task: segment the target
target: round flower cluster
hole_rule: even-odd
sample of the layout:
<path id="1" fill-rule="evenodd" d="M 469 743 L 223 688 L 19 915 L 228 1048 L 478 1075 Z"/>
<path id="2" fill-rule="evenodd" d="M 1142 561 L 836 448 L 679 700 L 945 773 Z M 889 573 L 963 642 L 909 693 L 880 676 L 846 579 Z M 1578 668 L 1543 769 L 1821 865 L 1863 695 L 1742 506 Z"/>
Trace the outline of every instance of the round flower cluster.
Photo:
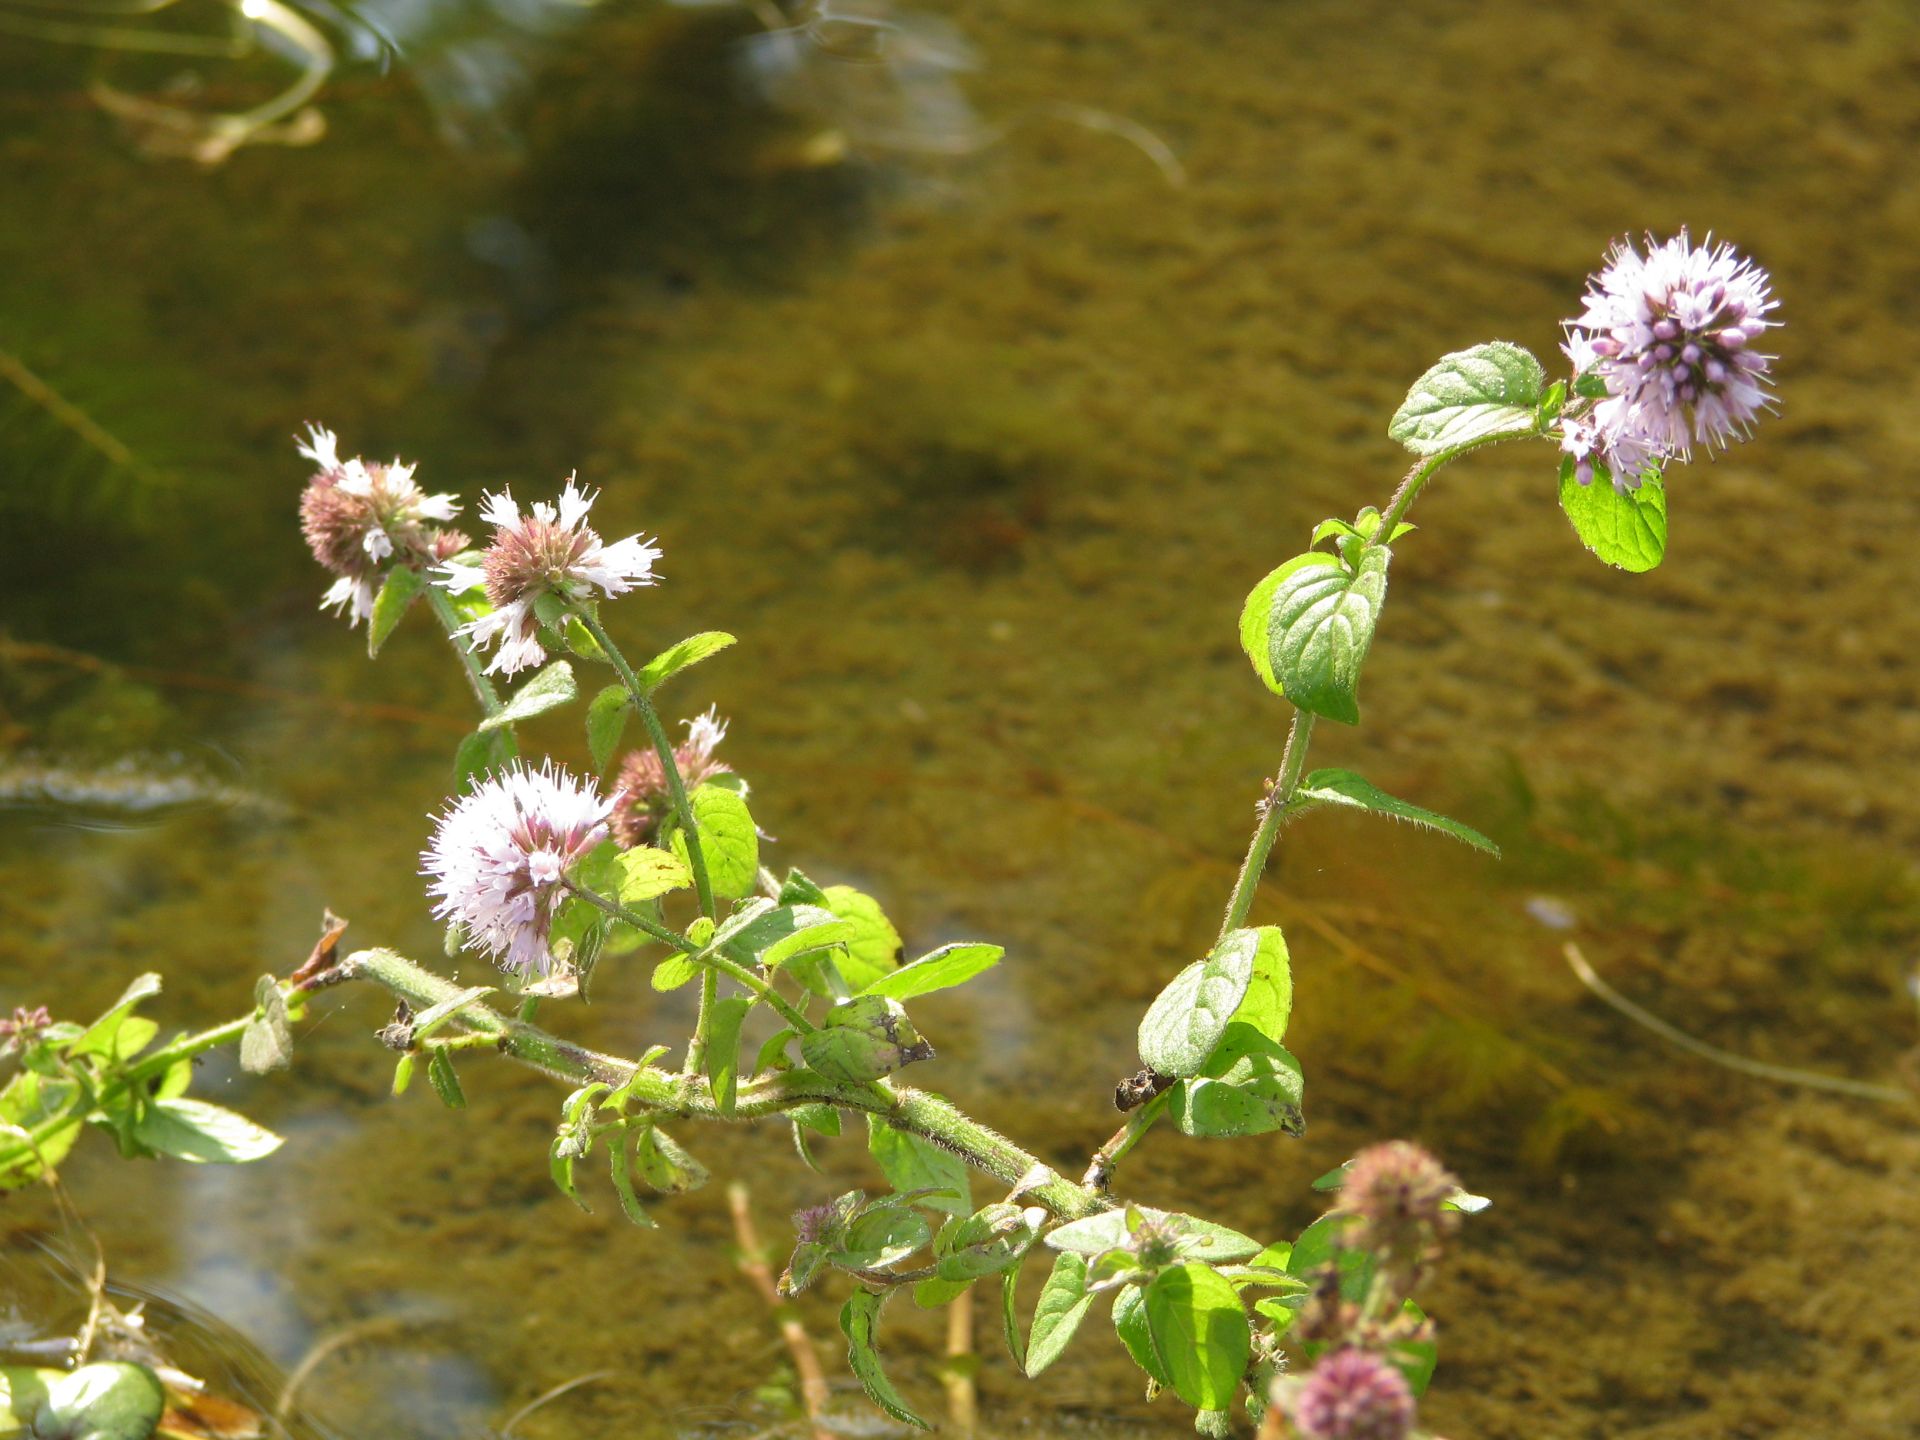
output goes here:
<path id="1" fill-rule="evenodd" d="M 378 577 L 390 560 L 420 568 L 449 558 L 467 546 L 466 536 L 432 522 L 451 522 L 459 508 L 451 494 L 426 495 L 413 481 L 414 467 L 396 460 L 389 465 L 339 458 L 335 434 L 310 424 L 308 440 L 297 449 L 318 467 L 300 498 L 302 531 L 316 560 L 338 577 L 322 598 L 322 607 L 345 611 L 352 625 L 371 615 Z"/>
<path id="2" fill-rule="evenodd" d="M 1771 409 L 1769 356 L 1752 347 L 1775 322 L 1765 317 L 1775 306 L 1767 273 L 1724 244 L 1695 247 L 1685 232 L 1657 245 L 1649 235 L 1644 257 L 1627 241 L 1617 242 L 1604 268 L 1590 279 L 1583 314 L 1567 322 L 1565 350 L 1577 375 L 1597 375 L 1607 391 L 1588 411 L 1560 421 L 1561 443 L 1583 485 L 1591 482 L 1596 464 L 1603 466 L 1619 490 L 1637 489 L 1644 471 L 1670 458 L 1688 459 L 1695 442 L 1714 450 L 1748 434 L 1760 411 Z"/>
<path id="3" fill-rule="evenodd" d="M 661 552 L 637 534 L 608 545 L 584 522 L 597 495 L 581 491 L 569 476 L 557 505 L 534 501 L 524 515 L 508 491 L 486 497 L 480 514 L 496 531 L 478 566 L 455 564 L 444 566 L 438 583 L 457 594 L 482 585 L 493 609 L 460 630 L 476 646 L 498 640 L 498 649 L 488 671 L 510 674 L 545 660 L 534 604 L 546 594 L 571 602 L 587 599 L 596 587 L 610 597 L 653 582 L 652 567 Z"/>
<path id="4" fill-rule="evenodd" d="M 590 785 L 547 763 L 536 770 L 517 764 L 480 782 L 441 816 L 423 858 L 422 873 L 432 877 L 428 893 L 439 898 L 433 914 L 460 925 L 469 939 L 489 950 L 503 969 L 544 976 L 552 970 L 553 958 L 548 943 L 553 914 L 566 893 L 562 880 L 566 870 L 607 837 L 607 819 L 612 803 L 599 797 Z"/>
<path id="5" fill-rule="evenodd" d="M 625 849 L 648 843 L 671 804 L 669 785 L 659 755 L 651 748 L 632 750 L 622 764 L 616 782 L 616 793 L 611 821 L 614 838 Z M 690 791 L 718 774 L 731 773 L 731 767 L 713 755 L 717 746 L 726 736 L 727 724 L 711 706 L 706 713 L 687 722 L 688 739 L 674 750 L 675 763 L 685 788 Z"/>
<path id="6" fill-rule="evenodd" d="M 1432 1154 L 1412 1142 L 1393 1140 L 1365 1148 L 1351 1162 L 1340 1190 L 1339 1211 L 1354 1217 L 1344 1237 L 1354 1246 L 1385 1251 L 1420 1252 L 1431 1239 L 1456 1227 L 1459 1213 L 1445 1204 L 1459 1188 L 1457 1181 Z"/>
<path id="7" fill-rule="evenodd" d="M 1292 1391 L 1289 1408 L 1292 1422 L 1304 1440 L 1405 1440 L 1415 1423 L 1415 1403 L 1409 1382 L 1396 1366 L 1368 1351 L 1344 1347 L 1324 1357 Z"/>

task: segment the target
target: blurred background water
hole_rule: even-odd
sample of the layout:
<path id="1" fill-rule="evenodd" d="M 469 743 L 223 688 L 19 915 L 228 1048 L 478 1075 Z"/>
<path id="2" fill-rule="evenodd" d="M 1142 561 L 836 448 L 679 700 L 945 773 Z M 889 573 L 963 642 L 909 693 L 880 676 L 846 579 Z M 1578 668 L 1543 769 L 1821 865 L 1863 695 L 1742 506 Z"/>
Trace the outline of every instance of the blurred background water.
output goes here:
<path id="1" fill-rule="evenodd" d="M 169 977 L 158 1018 L 183 1029 L 239 1012 L 257 975 L 303 958 L 325 904 L 352 918 L 349 943 L 438 949 L 413 870 L 466 718 L 442 642 L 406 630 L 377 663 L 329 616 L 294 521 L 302 421 L 338 428 L 346 450 L 416 459 L 430 490 L 599 485 L 602 533 L 658 535 L 665 583 L 610 612 L 614 633 L 640 653 L 701 628 L 743 637 L 670 696 L 682 715 L 718 703 L 778 862 L 876 892 L 916 950 L 962 936 L 1007 944 L 1009 963 L 918 1016 L 941 1055 L 918 1076 L 1068 1168 L 1105 1136 L 1141 1007 L 1211 933 L 1286 722 L 1236 648 L 1239 599 L 1324 516 L 1383 501 L 1403 462 L 1383 427 L 1408 382 L 1441 352 L 1500 335 L 1546 355 L 1611 238 L 1687 226 L 1734 240 L 1775 275 L 1783 410 L 1749 446 L 1674 474 L 1668 564 L 1631 578 L 1583 553 L 1557 510 L 1545 450 L 1480 455 L 1439 481 L 1401 550 L 1356 732 L 1321 726 L 1319 755 L 1496 834 L 1503 864 L 1366 821 L 1313 818 L 1285 838 L 1257 912 L 1292 938 L 1309 1134 L 1227 1145 L 1158 1134 L 1122 1173 L 1131 1194 L 1282 1236 L 1315 1213 L 1307 1182 L 1373 1137 L 1416 1135 L 1492 1199 L 1426 1297 L 1443 1330 L 1430 1424 L 1457 1437 L 1920 1436 L 1915 1111 L 1759 1084 L 1675 1053 L 1588 997 L 1557 958 L 1569 934 L 1620 988 L 1715 1043 L 1757 1058 L 1887 1081 L 1918 1037 L 1907 982 L 1920 948 L 1920 703 L 1916 703 L 1914 322 L 1920 285 L 1920 14 L 1881 0 L 1679 6 L 1012 0 L 819 14 L 609 0 L 599 6 L 368 2 L 297 11 L 333 56 L 316 98 L 231 155 L 141 106 L 230 115 L 267 102 L 307 58 L 283 28 L 273 64 L 54 44 L 45 7 L 0 10 L 0 1001 L 84 1016 L 149 967 Z M 572 1375 L 611 1370 L 520 1425 L 525 1436 L 755 1433 L 779 1422 L 784 1352 L 733 1258 L 719 1187 L 658 1205 L 659 1235 L 566 1204 L 541 1163 L 560 1094 L 534 1076 L 468 1065 L 466 1113 L 388 1097 L 375 996 L 328 994 L 313 1009 L 291 1077 L 208 1069 L 201 1087 L 287 1133 L 284 1150 L 252 1168 L 129 1165 L 87 1144 L 66 1172 L 122 1275 L 204 1306 L 286 1368 L 324 1338 L 367 1324 L 305 1388 L 312 1423 L 342 1436 L 472 1436 Z M 1037 1383 L 1014 1377 L 982 1313 L 982 1426 L 991 1433 L 1178 1433 L 1098 1323 Z M 764 1230 L 864 1173 L 857 1141 L 830 1143 L 815 1177 L 776 1132 L 686 1136 L 721 1177 L 749 1181 Z M 655 997 L 635 969 L 602 977 L 582 1038 L 631 1054 L 686 1027 L 684 995 Z M 943 1321 L 889 1311 L 895 1378 L 933 1406 Z M 41 783 L 57 767 L 184 785 L 148 807 Z M 234 13 L 183 4 L 144 23 L 215 33 Z M 800 1312 L 825 1343 L 839 1296 L 808 1294 Z M 575 714 L 536 736 L 582 761 Z"/>

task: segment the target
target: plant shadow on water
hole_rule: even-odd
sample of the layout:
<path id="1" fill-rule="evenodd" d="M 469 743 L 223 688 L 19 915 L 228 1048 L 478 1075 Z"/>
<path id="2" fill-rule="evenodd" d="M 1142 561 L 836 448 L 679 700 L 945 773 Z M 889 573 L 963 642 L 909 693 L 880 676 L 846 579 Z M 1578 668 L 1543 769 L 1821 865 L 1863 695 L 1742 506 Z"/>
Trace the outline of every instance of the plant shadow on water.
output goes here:
<path id="1" fill-rule="evenodd" d="M 545 484 L 577 461 L 610 508 L 670 546 L 646 634 L 721 624 L 744 643 L 686 707 L 717 699 L 792 860 L 883 893 L 919 942 L 979 934 L 1014 951 L 983 991 L 928 1008 L 941 1054 L 931 1081 L 1066 1160 L 1104 1134 L 1139 1006 L 1216 923 L 1237 837 L 1276 738 L 1231 641 L 1233 593 L 1390 457 L 1375 417 L 1438 338 L 1560 306 L 1597 240 L 1675 215 L 1750 233 L 1796 277 L 1796 327 L 1839 302 L 1850 318 L 1801 354 L 1778 448 L 1704 467 L 1668 573 L 1636 594 L 1573 567 L 1560 517 L 1505 518 L 1521 474 L 1495 466 L 1433 516 L 1442 545 L 1395 562 L 1410 653 L 1382 655 L 1367 703 L 1405 728 L 1355 745 L 1379 776 L 1495 833 L 1503 865 L 1334 819 L 1287 839 L 1260 905 L 1297 938 L 1310 1134 L 1245 1155 L 1182 1139 L 1139 1158 L 1142 1187 L 1260 1227 L 1306 1218 L 1302 1180 L 1389 1131 L 1418 1133 L 1497 1205 L 1460 1243 L 1432 1306 L 1447 1328 L 1431 1419 L 1454 1436 L 1835 1433 L 1910 1440 L 1914 1289 L 1904 1270 L 1919 1161 L 1910 1120 L 1831 1097 L 1775 1091 L 1671 1052 L 1580 992 L 1528 902 L 1551 900 L 1620 989 L 1729 1051 L 1882 1079 L 1913 1038 L 1899 984 L 1920 933 L 1909 868 L 1913 615 L 1885 601 L 1892 550 L 1817 565 L 1798 536 L 1909 525 L 1911 501 L 1885 492 L 1909 438 L 1885 364 L 1914 175 L 1883 138 L 1912 123 L 1911 89 L 1884 68 L 1920 46 L 1870 6 L 1758 6 L 1751 56 L 1702 54 L 1682 17 L 1645 5 L 1566 22 L 1532 11 L 1197 7 L 1180 14 L 1027 2 L 982 8 L 983 86 L 1017 98 L 1065 93 L 1138 115 L 1180 139 L 1196 183 L 1175 205 L 1158 176 L 1072 131 L 1007 148 L 1010 185 L 940 217 L 889 214 L 870 173 L 780 162 L 803 132 L 737 100 L 738 16 L 603 14 L 531 100 L 525 163 L 502 183 L 449 164 L 396 79 L 329 102 L 336 133 L 315 150 L 241 157 L 213 177 L 136 167 L 60 116 L 28 118 L 89 165 L 9 151 L 44 234 L 0 224 L 32 283 L 0 300 L 35 323 L 0 337 L 186 491 L 136 542 L 33 516 L 8 472 L 6 625 L 20 636 L 154 666 L 116 699 L 50 662 L 9 662 L 2 720 L 37 745 L 84 748 L 83 713 L 111 714 L 104 752 L 218 743 L 292 820 L 265 826 L 214 808 L 111 834 L 0 816 L 0 1007 L 67 993 L 82 1012 L 141 967 L 166 971 L 168 1025 L 228 1014 L 255 974 L 297 961 L 328 902 L 366 936 L 430 954 L 438 938 L 406 884 L 464 720 L 438 711 L 441 652 L 406 634 L 370 673 L 357 638 L 307 614 L 318 592 L 291 533 L 297 422 L 328 415 L 424 462 L 436 488 Z M 391 1017 L 364 997 L 317 1010 L 291 1082 L 210 1077 L 292 1140 L 237 1188 L 76 1156 L 71 1181 L 124 1271 L 213 1305 L 292 1368 L 310 1339 L 419 1304 L 460 1312 L 468 1407 L 434 1434 L 491 1421 L 574 1373 L 621 1371 L 521 1427 L 525 1436 L 753 1432 L 784 1418 L 776 1403 L 710 1391 L 711 1367 L 780 1369 L 766 1314 L 733 1274 L 718 1188 L 662 1207 L 671 1240 L 575 1213 L 539 1175 L 555 1096 L 530 1077 L 474 1075 L 465 1116 L 388 1098 L 370 1032 Z M 990 1357 L 979 1384 L 989 1431 L 1170 1433 L 1119 1362 L 1089 1352 L 1024 1387 Z M 862 1178 L 856 1147 L 822 1147 L 825 1179 L 747 1136 L 702 1147 L 717 1173 L 750 1175 L 772 1244 L 780 1214 Z M 582 1038 L 629 1051 L 685 1020 L 684 1003 L 605 975 Z M 519 299 L 465 239 L 490 216 L 526 238 L 552 286 Z M 899 1317 L 901 1383 L 928 1394 L 944 1340 L 932 1317 Z M 341 1352 L 327 1384 L 380 1390 L 412 1360 Z M 88 225 L 153 276 L 138 304 L 117 300 Z M 1765 97 L 1741 138 L 1702 118 L 1754 86 Z M 1538 788 L 1478 775 L 1494 735 Z M 163 399 L 86 380 L 138 359 Z M 1515 136 L 1515 95 L 1566 123 Z M 188 464 L 196 429 L 219 435 L 215 466 Z M 1598 136 L 1575 164 L 1542 136 Z M 1466 96 L 1433 54 L 1483 81 Z M 49 350 L 61 304 L 78 338 Z"/>

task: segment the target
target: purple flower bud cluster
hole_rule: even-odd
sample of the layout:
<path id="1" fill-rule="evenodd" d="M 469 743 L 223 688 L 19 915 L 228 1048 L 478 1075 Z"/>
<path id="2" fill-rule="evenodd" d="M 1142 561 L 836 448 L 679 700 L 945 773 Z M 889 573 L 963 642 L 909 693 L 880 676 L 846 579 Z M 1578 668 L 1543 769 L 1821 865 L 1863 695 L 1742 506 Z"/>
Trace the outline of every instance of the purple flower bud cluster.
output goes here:
<path id="1" fill-rule="evenodd" d="M 1648 235 L 1645 257 L 1627 240 L 1616 243 L 1604 268 L 1590 279 L 1583 314 L 1565 323 L 1565 349 L 1577 376 L 1597 375 L 1607 392 L 1589 410 L 1560 420 L 1562 446 L 1581 484 L 1591 483 L 1595 464 L 1603 466 L 1621 492 L 1637 488 L 1645 471 L 1671 458 L 1688 459 L 1696 442 L 1714 450 L 1748 434 L 1760 411 L 1771 409 L 1769 356 L 1752 347 L 1776 322 L 1765 317 L 1775 306 L 1767 273 L 1724 244 L 1694 246 L 1685 231 L 1661 244 Z"/>
<path id="2" fill-rule="evenodd" d="M 1323 1357 L 1298 1386 L 1291 1398 L 1291 1420 L 1304 1440 L 1407 1440 L 1416 1419 L 1414 1398 L 1409 1383 L 1399 1369 L 1373 1352 L 1345 1347 Z"/>

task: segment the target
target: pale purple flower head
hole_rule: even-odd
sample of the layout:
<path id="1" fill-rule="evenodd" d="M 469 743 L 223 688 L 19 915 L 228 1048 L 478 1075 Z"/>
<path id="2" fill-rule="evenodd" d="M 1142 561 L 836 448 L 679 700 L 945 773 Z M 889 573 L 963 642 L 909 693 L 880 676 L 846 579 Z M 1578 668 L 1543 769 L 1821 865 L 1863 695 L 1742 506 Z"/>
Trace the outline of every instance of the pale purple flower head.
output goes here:
<path id="1" fill-rule="evenodd" d="M 664 767 L 653 748 L 630 751 L 619 770 L 611 824 L 614 837 L 624 849 L 647 843 L 670 806 L 670 791 Z M 726 734 L 729 722 L 718 717 L 716 708 L 710 706 L 706 713 L 685 722 L 689 733 L 686 741 L 674 750 L 674 758 L 685 788 L 690 791 L 716 775 L 731 773 L 731 767 L 713 753 Z"/>
<path id="2" fill-rule="evenodd" d="M 1662 244 L 1647 236 L 1644 258 L 1627 240 L 1616 243 L 1604 268 L 1590 280 L 1583 314 L 1566 323 L 1566 351 L 1577 374 L 1598 373 L 1608 392 L 1588 414 L 1561 422 L 1562 448 L 1573 458 L 1582 483 L 1590 481 L 1595 460 L 1606 465 L 1620 489 L 1635 488 L 1645 465 L 1676 456 L 1687 460 L 1695 442 L 1714 450 L 1748 434 L 1761 411 L 1771 409 L 1769 356 L 1752 347 L 1776 322 L 1766 317 L 1775 307 L 1768 274 L 1725 244 L 1694 246 L 1685 230 Z"/>
<path id="3" fill-rule="evenodd" d="M 465 547 L 467 537 L 429 522 L 451 522 L 459 508 L 452 494 L 426 495 L 413 480 L 414 466 L 395 460 L 389 465 L 339 458 L 336 435 L 320 426 L 310 424 L 307 442 L 298 444 L 298 452 L 317 466 L 299 503 L 303 533 L 317 561 L 338 577 L 322 598 L 322 606 L 345 612 L 352 625 L 371 615 L 378 580 L 390 562 L 420 567 L 446 559 Z"/>
<path id="4" fill-rule="evenodd" d="M 1391 1250 L 1417 1247 L 1458 1224 L 1458 1212 L 1447 1207 L 1448 1199 L 1460 1189 L 1457 1181 L 1431 1153 L 1411 1142 L 1396 1140 L 1369 1145 L 1354 1157 L 1344 1176 L 1337 1208 L 1354 1218 L 1345 1239 L 1354 1246 Z"/>
<path id="5" fill-rule="evenodd" d="M 611 802 L 598 796 L 591 786 L 549 763 L 536 770 L 517 764 L 480 782 L 441 816 L 423 859 L 422 873 L 433 877 L 428 892 L 437 898 L 434 915 L 459 924 L 470 940 L 489 950 L 503 969 L 545 976 L 554 964 L 548 941 L 553 914 L 566 893 L 560 881 L 566 870 L 605 838 Z"/>
<path id="6" fill-rule="evenodd" d="M 486 496 L 481 514 L 496 530 L 479 566 L 453 564 L 443 567 L 439 583 L 457 593 L 483 585 L 493 610 L 461 629 L 476 647 L 497 639 L 499 648 L 487 670 L 510 674 L 545 659 L 534 604 L 544 593 L 575 601 L 588 598 L 596 588 L 610 597 L 655 582 L 651 568 L 662 552 L 637 534 L 608 545 L 584 522 L 596 496 L 580 490 L 569 476 L 557 505 L 534 501 L 524 516 L 508 491 Z"/>
<path id="7" fill-rule="evenodd" d="M 1373 1352 L 1345 1347 L 1324 1357 L 1294 1390 L 1291 1399 L 1291 1419 L 1304 1440 L 1407 1440 L 1415 1421 L 1415 1402 L 1409 1383 L 1399 1369 Z"/>

